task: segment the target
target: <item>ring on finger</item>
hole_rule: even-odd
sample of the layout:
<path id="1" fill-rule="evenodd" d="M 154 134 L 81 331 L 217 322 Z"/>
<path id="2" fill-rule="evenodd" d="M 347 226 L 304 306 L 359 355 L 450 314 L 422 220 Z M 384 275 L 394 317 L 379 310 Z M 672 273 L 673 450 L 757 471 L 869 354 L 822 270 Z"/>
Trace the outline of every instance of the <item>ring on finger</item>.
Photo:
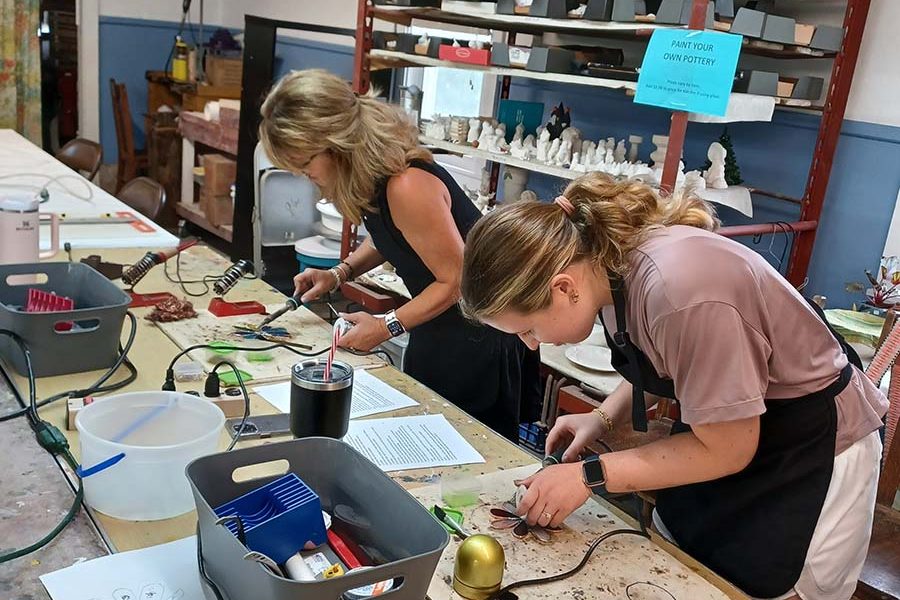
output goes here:
<path id="1" fill-rule="evenodd" d="M 539 525 L 542 521 L 546 521 L 545 525 L 544 526 L 548 525 L 552 521 L 553 515 L 552 513 L 545 511 L 541 513 L 539 520 Z"/>

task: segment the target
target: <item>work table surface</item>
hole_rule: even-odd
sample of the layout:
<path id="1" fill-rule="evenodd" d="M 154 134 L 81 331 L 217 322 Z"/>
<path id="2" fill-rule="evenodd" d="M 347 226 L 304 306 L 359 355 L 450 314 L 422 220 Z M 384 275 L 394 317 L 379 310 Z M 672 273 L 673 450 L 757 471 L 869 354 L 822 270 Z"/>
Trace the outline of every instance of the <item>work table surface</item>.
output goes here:
<path id="1" fill-rule="evenodd" d="M 501 437 L 424 386 L 389 365 L 370 369 L 371 374 L 419 402 L 418 406 L 376 416 L 383 417 L 423 414 L 443 414 L 456 429 L 486 460 L 485 464 L 465 466 L 468 473 L 486 475 L 533 464 L 535 457 Z M 137 549 L 186 537 L 195 532 L 196 516 L 194 512 L 172 519 L 150 522 L 126 522 L 91 511 L 90 515 L 104 541 L 113 552 Z M 138 321 L 138 332 L 129 356 L 138 369 L 138 377 L 124 391 L 158 390 L 163 382 L 167 364 L 181 349 L 160 329 L 143 318 L 151 308 L 131 309 Z M 0 566 L 0 591 L 7 580 L 18 581 L 27 587 L 41 574 L 70 564 L 86 554 L 96 555 L 96 549 L 67 555 L 69 562 L 41 564 L 40 560 L 58 544 L 67 544 L 74 550 L 90 529 L 90 523 L 80 518 L 72 531 L 67 532 L 50 548 Z M 0 520 L 0 536 L 3 546 L 21 547 L 41 537 L 55 521 L 43 519 L 32 528 L 29 514 L 25 509 L 0 505 L 0 509 L 10 509 Z M 197 246 L 184 252 L 181 263 L 181 277 L 195 281 L 205 275 L 220 275 L 231 263 L 207 247 Z M 244 279 L 225 297 L 229 301 L 256 300 L 268 305 L 284 302 L 284 296 L 259 279 Z M 39 399 L 67 390 L 86 387 L 96 380 L 102 371 L 38 379 Z M 458 471 L 460 466 L 392 472 L 391 477 L 406 489 L 413 489 L 435 484 L 443 473 Z M 169 291 L 179 297 L 185 296 L 179 286 L 166 279 L 162 266 L 157 266 L 136 287 L 139 292 Z M 700 573 L 728 597 L 743 598 L 741 594 L 675 549 L 658 540 L 659 544 L 691 568 Z M 42 454 L 23 419 L 14 422 L 21 430 L 15 443 L 30 448 L 16 448 L 17 455 L 38 456 Z M 105 261 L 132 264 L 146 252 L 141 249 L 99 250 Z M 65 430 L 65 402 L 61 401 L 40 410 L 42 418 Z M 276 409 L 257 394 L 251 393 L 251 413 L 255 415 L 276 413 Z M 200 297 L 190 298 L 197 309 L 204 309 L 214 294 L 210 292 Z M 64 431 L 77 458 L 79 447 L 77 432 Z M 179 391 L 202 390 L 202 381 L 178 384 Z M 12 446 L 4 454 L 4 472 L 13 466 Z M 14 490 L 0 484 L 0 494 L 8 504 Z M 543 598 L 536 587 L 534 592 L 523 591 L 519 598 Z M 16 376 L 15 383 L 24 392 L 28 383 Z M 75 260 L 98 251 L 75 252 Z M 10 444 L 6 429 L 0 429 L 0 438 Z M 229 440 L 223 431 L 220 443 L 223 450 Z M 56 485 L 56 494 L 64 493 L 70 487 Z M 553 564 L 552 547 L 546 553 L 549 566 Z M 24 598 L 47 598 L 38 592 Z M 188 285 L 191 291 L 202 291 L 202 286 Z M 128 323 L 126 319 L 122 340 L 128 335 Z M 64 496 L 63 506 L 70 502 L 70 496 Z M 318 327 L 331 328 L 322 320 Z M 642 565 L 634 564 L 635 571 L 639 573 Z M 0 424 L 8 429 L 13 423 Z M 174 263 L 168 271 L 174 275 Z M 30 497 L 20 502 L 34 502 Z M 25 467 L 16 463 L 17 471 Z"/>

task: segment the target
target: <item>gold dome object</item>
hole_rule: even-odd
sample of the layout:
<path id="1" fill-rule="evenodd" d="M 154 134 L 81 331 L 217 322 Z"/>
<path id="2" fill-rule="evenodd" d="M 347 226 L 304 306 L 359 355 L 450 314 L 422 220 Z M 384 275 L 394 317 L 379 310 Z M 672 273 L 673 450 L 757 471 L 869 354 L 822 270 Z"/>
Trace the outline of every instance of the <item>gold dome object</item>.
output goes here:
<path id="1" fill-rule="evenodd" d="M 500 589 L 503 577 L 505 562 L 505 556 L 503 548 L 497 540 L 490 536 L 481 534 L 472 535 L 462 542 L 457 551 L 454 567 L 453 589 L 461 596 L 470 600 L 484 600 Z"/>

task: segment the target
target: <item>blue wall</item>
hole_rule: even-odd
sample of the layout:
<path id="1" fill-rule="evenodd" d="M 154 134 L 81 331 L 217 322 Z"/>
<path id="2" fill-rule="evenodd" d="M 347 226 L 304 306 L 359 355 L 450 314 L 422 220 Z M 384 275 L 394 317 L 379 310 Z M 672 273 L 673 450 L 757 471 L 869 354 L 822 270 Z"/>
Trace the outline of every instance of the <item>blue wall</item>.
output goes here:
<path id="1" fill-rule="evenodd" d="M 164 70 L 168 56 L 178 30 L 178 22 L 172 22 L 101 16 L 99 26 L 100 54 L 100 129 L 105 163 L 117 162 L 117 147 L 110 99 L 109 80 L 113 78 L 127 85 L 136 146 L 141 149 L 145 146 L 144 115 L 147 110 L 147 84 L 144 73 L 148 70 Z M 352 78 L 353 47 L 279 36 L 276 46 L 276 77 L 281 77 L 287 70 L 318 67 Z M 207 24 L 204 31 L 210 32 L 218 26 Z"/>
<path id="2" fill-rule="evenodd" d="M 101 16 L 99 22 L 100 114 L 100 139 L 104 153 L 104 162 L 113 163 L 117 161 L 117 149 L 109 83 L 110 78 L 126 84 L 136 147 L 145 148 L 144 125 L 144 115 L 147 111 L 147 84 L 144 73 L 148 70 L 164 70 L 168 56 L 178 32 L 178 23 Z"/>
<path id="3" fill-rule="evenodd" d="M 895 205 L 900 178 L 900 128 L 850 121 L 844 123 L 809 273 L 809 293 L 827 294 L 830 306 L 847 306 L 862 298 L 843 289 L 848 282 L 864 281 L 863 270 L 877 267 Z M 147 106 L 145 70 L 162 70 L 177 30 L 177 23 L 134 19 L 100 17 L 101 138 L 106 162 L 116 162 L 116 147 L 108 84 L 110 76 L 127 83 L 137 146 L 144 144 L 143 115 Z M 777 110 L 772 123 L 739 123 L 728 126 L 745 183 L 758 188 L 799 197 L 803 193 L 819 123 L 819 116 Z M 573 124 L 592 139 L 611 136 L 620 139 L 635 133 L 645 138 L 640 157 L 646 161 L 652 149 L 651 135 L 668 133 L 669 112 L 633 103 L 618 91 L 514 79 L 510 98 L 543 102 L 547 111 L 562 99 L 571 107 Z M 353 57 L 351 47 L 279 36 L 276 48 L 276 72 L 278 77 L 290 69 L 320 67 L 351 78 Z M 687 170 L 697 168 L 703 163 L 708 145 L 721 134 L 722 125 L 690 123 L 684 153 Z M 798 206 L 759 196 L 754 198 L 754 222 L 798 219 Z M 552 197 L 565 183 L 557 179 L 533 173 L 528 185 L 543 197 Z M 719 207 L 720 215 L 727 226 L 752 221 L 729 208 Z M 779 235 L 771 250 L 778 257 L 788 238 Z M 757 248 L 767 256 L 770 238 L 764 238 Z"/>

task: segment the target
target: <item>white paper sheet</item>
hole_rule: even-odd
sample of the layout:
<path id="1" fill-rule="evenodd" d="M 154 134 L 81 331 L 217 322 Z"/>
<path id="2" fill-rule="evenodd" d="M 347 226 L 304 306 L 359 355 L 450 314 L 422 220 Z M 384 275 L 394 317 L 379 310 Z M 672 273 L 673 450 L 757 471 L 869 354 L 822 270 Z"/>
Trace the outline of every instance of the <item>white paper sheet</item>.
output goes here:
<path id="1" fill-rule="evenodd" d="M 373 376 L 363 369 L 356 369 L 354 373 L 353 393 L 351 407 L 351 419 L 382 413 L 419 405 L 416 401 Z M 253 390 L 261 396 L 281 412 L 290 413 L 290 394 L 291 384 L 287 382 L 254 387 Z"/>
<path id="2" fill-rule="evenodd" d="M 485 463 L 484 459 L 452 426 L 443 415 L 418 415 L 418 416 L 352 421 L 343 441 L 349 444 L 386 472 L 413 469 L 477 463 Z"/>
<path id="3" fill-rule="evenodd" d="M 52 600 L 191 600 L 204 598 L 197 565 L 196 537 L 192 536 L 178 541 L 133 551 L 119 553 L 84 562 L 41 576 L 40 579 Z"/>

